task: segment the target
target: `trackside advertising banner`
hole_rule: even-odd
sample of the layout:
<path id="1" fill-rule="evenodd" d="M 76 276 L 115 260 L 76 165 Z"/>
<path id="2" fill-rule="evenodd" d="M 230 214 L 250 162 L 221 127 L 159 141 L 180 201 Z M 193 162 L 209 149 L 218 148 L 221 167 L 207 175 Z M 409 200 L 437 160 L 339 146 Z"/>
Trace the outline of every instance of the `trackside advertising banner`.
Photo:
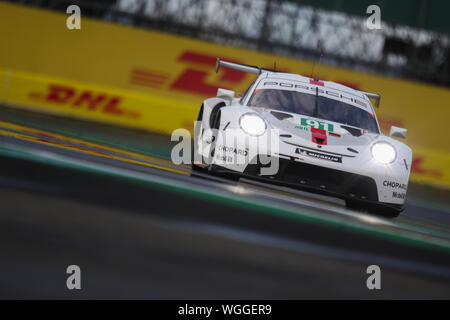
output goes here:
<path id="1" fill-rule="evenodd" d="M 15 71 L 0 70 L 0 76 L 6 84 L 0 102 L 19 107 L 66 116 L 142 129 L 168 133 L 172 132 L 171 128 L 179 128 L 192 126 L 190 120 L 198 111 L 195 105 L 181 101 L 176 103 L 164 96 L 148 95 L 133 91 L 108 87 L 90 83 L 80 82 L 59 78 Z"/>
<path id="2" fill-rule="evenodd" d="M 239 96 L 256 77 L 239 71 L 222 69 L 217 75 L 214 71 L 216 57 L 271 68 L 276 60 L 278 70 L 306 75 L 311 74 L 312 65 L 311 61 L 304 61 L 225 46 L 178 36 L 107 23 L 82 17 L 80 30 L 69 30 L 66 26 L 67 15 L 6 3 L 0 3 L 0 80 L 3 85 L 0 92 L 0 102 L 19 107 L 135 128 L 170 133 L 175 129 L 182 127 L 192 130 L 202 100 L 215 95 L 218 87 L 233 89 Z M 405 142 L 412 147 L 414 155 L 412 180 L 450 188 L 450 142 L 446 132 L 450 115 L 450 90 L 427 85 L 326 66 L 321 66 L 320 79 L 339 82 L 358 89 L 382 94 L 381 107 L 376 111 L 384 133 L 388 133 L 391 125 L 408 128 L 408 136 Z"/>

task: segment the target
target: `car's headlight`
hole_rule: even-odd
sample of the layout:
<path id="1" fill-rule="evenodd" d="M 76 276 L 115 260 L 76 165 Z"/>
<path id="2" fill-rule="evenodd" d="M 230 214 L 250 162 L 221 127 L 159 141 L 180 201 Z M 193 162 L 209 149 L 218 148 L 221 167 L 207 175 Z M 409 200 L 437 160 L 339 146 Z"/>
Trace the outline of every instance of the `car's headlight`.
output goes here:
<path id="1" fill-rule="evenodd" d="M 266 122 L 258 115 L 254 113 L 248 113 L 243 115 L 242 115 L 239 122 L 240 122 L 240 126 L 247 134 L 255 136 L 259 136 L 265 133 L 266 129 Z"/>
<path id="2" fill-rule="evenodd" d="M 379 142 L 375 144 L 374 144 L 371 149 L 372 155 L 375 160 L 384 164 L 389 164 L 393 162 L 396 158 L 396 151 L 394 147 L 388 143 L 384 142 Z"/>

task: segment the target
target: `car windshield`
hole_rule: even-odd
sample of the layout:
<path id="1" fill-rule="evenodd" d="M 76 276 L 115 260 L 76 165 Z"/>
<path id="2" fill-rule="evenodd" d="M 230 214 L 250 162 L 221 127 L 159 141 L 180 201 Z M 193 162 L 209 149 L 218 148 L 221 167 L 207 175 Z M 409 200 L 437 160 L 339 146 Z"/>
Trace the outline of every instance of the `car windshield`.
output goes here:
<path id="1" fill-rule="evenodd" d="M 266 108 L 309 116 L 339 123 L 363 129 L 375 133 L 379 133 L 377 123 L 374 117 L 368 112 L 360 108 L 335 100 L 313 94 L 308 94 L 295 91 L 274 89 L 266 89 L 262 90 L 256 90 L 253 94 L 249 102 L 249 106 Z"/>

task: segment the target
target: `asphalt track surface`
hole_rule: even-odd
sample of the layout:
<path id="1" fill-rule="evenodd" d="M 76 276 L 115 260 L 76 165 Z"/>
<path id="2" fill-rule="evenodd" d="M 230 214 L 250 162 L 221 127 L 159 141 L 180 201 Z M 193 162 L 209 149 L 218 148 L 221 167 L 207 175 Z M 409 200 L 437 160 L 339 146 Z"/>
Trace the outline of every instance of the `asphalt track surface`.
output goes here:
<path id="1" fill-rule="evenodd" d="M 0 198 L 2 203 L 0 230 L 0 297 L 7 298 L 178 298 L 182 299 L 247 298 L 297 299 L 304 298 L 450 298 L 450 211 L 444 195 L 433 197 L 417 197 L 408 202 L 405 212 L 397 219 L 388 219 L 346 209 L 340 201 L 298 191 L 264 185 L 250 181 L 231 182 L 218 177 L 191 176 L 189 167 L 176 165 L 165 159 L 7 122 L 0 122 Z M 65 267 L 75 263 L 82 268 L 82 291 L 67 291 Z M 382 272 L 382 291 L 369 291 L 366 287 L 366 267 L 373 264 L 380 265 Z"/>

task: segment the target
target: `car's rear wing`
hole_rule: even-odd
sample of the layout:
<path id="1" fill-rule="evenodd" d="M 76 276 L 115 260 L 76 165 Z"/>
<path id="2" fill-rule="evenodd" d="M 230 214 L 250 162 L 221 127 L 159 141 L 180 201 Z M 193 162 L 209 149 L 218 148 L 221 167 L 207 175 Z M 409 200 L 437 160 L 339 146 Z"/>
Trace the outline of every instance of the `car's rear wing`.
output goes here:
<path id="1" fill-rule="evenodd" d="M 243 64 L 232 62 L 222 60 L 219 58 L 217 58 L 216 67 L 216 73 L 219 71 L 220 67 L 223 67 L 241 71 L 258 75 L 262 73 L 264 71 L 273 72 L 277 72 L 274 70 L 268 69 L 250 65 Z"/>
<path id="2" fill-rule="evenodd" d="M 241 71 L 258 75 L 262 73 L 263 71 L 272 72 L 276 72 L 276 70 L 273 70 L 259 67 L 250 65 L 243 64 L 232 62 L 222 60 L 219 58 L 217 58 L 216 67 L 215 69 L 217 74 L 218 70 L 219 72 L 220 67 L 223 67 Z M 375 105 L 378 109 L 379 107 L 381 98 L 380 94 L 371 93 L 369 92 L 359 91 L 364 94 L 370 99 L 374 99 L 375 101 Z"/>
<path id="3" fill-rule="evenodd" d="M 381 99 L 381 95 L 379 94 L 371 93 L 369 92 L 359 91 L 364 94 L 370 99 L 374 99 L 375 101 L 375 107 L 378 108 L 379 108 L 380 103 Z"/>

